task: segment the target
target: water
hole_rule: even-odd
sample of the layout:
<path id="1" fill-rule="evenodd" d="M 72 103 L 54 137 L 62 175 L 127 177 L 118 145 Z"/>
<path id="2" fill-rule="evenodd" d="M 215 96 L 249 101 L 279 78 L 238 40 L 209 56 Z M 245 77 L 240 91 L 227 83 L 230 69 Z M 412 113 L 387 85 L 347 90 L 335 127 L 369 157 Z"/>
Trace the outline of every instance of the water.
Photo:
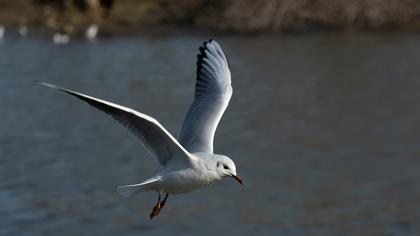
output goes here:
<path id="1" fill-rule="evenodd" d="M 176 134 L 193 95 L 196 48 L 207 38 L 203 35 L 180 34 L 166 37 L 140 37 L 105 39 L 93 44 L 78 39 L 65 46 L 53 45 L 48 37 L 6 38 L 0 45 L 0 187 L 0 235 L 268 235 L 417 235 L 420 231 L 419 145 L 420 135 L 420 43 L 420 34 L 325 34 L 278 36 L 217 36 L 229 57 L 234 87 L 234 96 L 216 134 L 215 151 L 233 157 L 246 184 L 242 187 L 229 178 L 211 187 L 185 195 L 170 196 L 167 206 L 155 220 L 149 220 L 148 216 L 156 200 L 156 193 L 145 193 L 130 199 L 122 199 L 114 190 L 117 185 L 135 183 L 152 175 L 159 168 L 141 147 L 122 129 L 108 117 L 71 97 L 33 84 L 38 79 L 81 91 L 137 109 L 158 119 L 171 133 Z"/>

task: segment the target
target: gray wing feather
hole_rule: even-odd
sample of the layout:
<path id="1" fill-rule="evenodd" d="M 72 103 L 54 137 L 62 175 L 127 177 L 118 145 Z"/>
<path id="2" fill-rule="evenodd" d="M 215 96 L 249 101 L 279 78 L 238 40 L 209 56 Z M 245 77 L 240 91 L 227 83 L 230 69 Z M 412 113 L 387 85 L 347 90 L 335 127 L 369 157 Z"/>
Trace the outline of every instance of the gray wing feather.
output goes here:
<path id="1" fill-rule="evenodd" d="M 200 152 L 213 153 L 213 141 L 215 132 L 218 124 L 229 102 L 232 95 L 231 77 L 227 59 L 222 49 L 216 41 L 210 40 L 209 42 L 205 42 L 203 46 L 199 48 L 200 52 L 197 57 L 197 73 L 194 100 L 188 111 L 181 128 L 178 139 L 183 146 L 190 152 Z"/>
<path id="2" fill-rule="evenodd" d="M 166 129 L 154 118 L 136 111 L 132 109 L 80 93 L 43 82 L 40 82 L 39 84 L 60 90 L 78 98 L 86 102 L 92 106 L 110 115 L 133 135 L 146 149 L 151 155 L 155 157 L 160 165 L 165 166 L 171 159 L 179 157 L 183 161 L 189 161 L 190 155 Z"/>

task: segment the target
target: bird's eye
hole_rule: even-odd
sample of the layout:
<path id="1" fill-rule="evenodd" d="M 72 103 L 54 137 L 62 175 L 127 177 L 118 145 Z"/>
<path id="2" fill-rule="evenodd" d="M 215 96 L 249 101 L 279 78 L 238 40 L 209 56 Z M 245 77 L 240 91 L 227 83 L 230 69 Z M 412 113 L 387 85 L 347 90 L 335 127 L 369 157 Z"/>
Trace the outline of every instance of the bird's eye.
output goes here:
<path id="1" fill-rule="evenodd" d="M 228 166 L 224 165 L 223 168 L 225 169 L 229 169 Z"/>

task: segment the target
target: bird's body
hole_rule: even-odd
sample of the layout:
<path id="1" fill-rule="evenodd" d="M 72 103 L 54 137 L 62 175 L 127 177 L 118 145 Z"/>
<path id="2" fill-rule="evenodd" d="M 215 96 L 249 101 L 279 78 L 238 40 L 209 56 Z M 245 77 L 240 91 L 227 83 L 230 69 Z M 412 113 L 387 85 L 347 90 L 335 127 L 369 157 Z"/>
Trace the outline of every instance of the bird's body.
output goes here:
<path id="1" fill-rule="evenodd" d="M 241 180 L 237 174 L 235 164 L 229 157 L 213 153 L 213 140 L 216 128 L 228 104 L 232 94 L 231 79 L 226 56 L 217 42 L 211 40 L 200 47 L 197 64 L 197 79 L 194 100 L 187 114 L 182 126 L 177 140 L 156 120 L 152 117 L 123 106 L 50 84 L 42 82 L 40 84 L 63 91 L 84 101 L 96 108 L 110 115 L 133 135 L 159 163 L 162 168 L 158 173 L 142 182 L 137 184 L 119 186 L 117 190 L 120 194 L 127 197 L 140 192 L 155 191 L 159 194 L 158 201 L 151 214 L 151 218 L 157 215 L 164 205 L 169 194 L 177 194 L 190 192 L 218 181 L 225 177 L 232 177 L 242 184 Z M 161 202 L 161 194 L 166 194 L 164 200 Z"/>
<path id="2" fill-rule="evenodd" d="M 70 42 L 70 35 L 66 34 L 67 33 L 62 33 L 56 32 L 55 34 L 54 32 L 52 39 L 53 39 L 53 43 L 58 45 L 62 45 L 66 44 Z"/>
<path id="3" fill-rule="evenodd" d="M 93 24 L 89 26 L 85 31 L 85 36 L 88 40 L 92 42 L 95 41 L 99 30 L 97 25 L 95 24 Z"/>
<path id="4" fill-rule="evenodd" d="M 26 37 L 28 33 L 28 27 L 25 25 L 23 25 L 19 27 L 19 35 L 22 37 Z"/>
<path id="5" fill-rule="evenodd" d="M 183 166 L 173 165 L 175 166 L 168 166 L 158 173 L 155 178 L 159 179 L 156 183 L 156 191 L 174 194 L 185 193 L 193 191 L 197 189 L 211 184 L 219 180 L 221 180 L 221 176 L 217 174 L 215 169 L 216 163 L 214 159 L 214 155 L 210 155 L 206 153 L 195 153 L 191 155 L 195 156 L 193 160 L 189 165 Z"/>
<path id="6" fill-rule="evenodd" d="M 6 28 L 2 25 L 0 25 L 0 40 L 2 40 L 5 34 Z"/>

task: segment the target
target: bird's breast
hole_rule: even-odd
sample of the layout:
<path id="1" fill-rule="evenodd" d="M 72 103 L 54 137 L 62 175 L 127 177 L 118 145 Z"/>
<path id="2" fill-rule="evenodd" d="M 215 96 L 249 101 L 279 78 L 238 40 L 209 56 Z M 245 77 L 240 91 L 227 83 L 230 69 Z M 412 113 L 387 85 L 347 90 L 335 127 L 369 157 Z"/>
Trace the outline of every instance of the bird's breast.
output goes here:
<path id="1" fill-rule="evenodd" d="M 167 193 L 174 193 L 172 194 L 190 192 L 197 189 L 208 185 L 218 180 L 218 179 L 214 177 L 211 173 L 204 173 L 201 171 L 197 171 L 193 169 L 185 169 L 187 170 L 176 171 L 169 173 L 165 173 L 167 174 L 161 176 L 160 189 Z"/>

